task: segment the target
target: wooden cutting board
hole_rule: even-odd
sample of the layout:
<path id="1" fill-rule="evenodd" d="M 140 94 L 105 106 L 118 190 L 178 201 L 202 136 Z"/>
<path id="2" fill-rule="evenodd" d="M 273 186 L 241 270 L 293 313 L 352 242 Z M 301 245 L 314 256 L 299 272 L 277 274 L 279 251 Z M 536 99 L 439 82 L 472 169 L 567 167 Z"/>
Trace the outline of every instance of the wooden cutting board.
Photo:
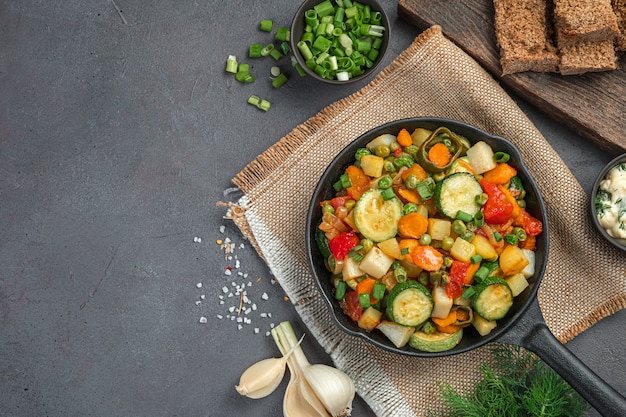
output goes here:
<path id="1" fill-rule="evenodd" d="M 527 72 L 501 76 L 501 67 L 499 61 L 499 50 L 496 44 L 493 22 L 495 17 L 492 0 L 399 0 L 398 9 L 399 16 L 422 30 L 434 25 L 440 25 L 446 37 L 452 41 L 478 62 L 502 84 L 512 92 L 592 141 L 605 150 L 615 155 L 626 151 L 626 61 L 625 54 L 621 55 L 620 70 L 571 76 Z"/>

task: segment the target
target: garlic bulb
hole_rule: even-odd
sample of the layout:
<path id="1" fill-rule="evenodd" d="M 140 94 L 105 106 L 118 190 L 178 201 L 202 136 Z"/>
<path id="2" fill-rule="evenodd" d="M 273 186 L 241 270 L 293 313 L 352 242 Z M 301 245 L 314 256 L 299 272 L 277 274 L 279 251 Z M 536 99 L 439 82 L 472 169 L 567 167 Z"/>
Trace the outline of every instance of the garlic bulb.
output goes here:
<path id="1" fill-rule="evenodd" d="M 284 376 L 285 372 L 286 363 L 289 357 L 300 344 L 303 337 L 295 345 L 280 358 L 270 358 L 262 360 L 252 365 L 241 375 L 239 384 L 234 388 L 242 395 L 255 399 L 262 398 L 272 393 L 280 384 Z"/>
<path id="2" fill-rule="evenodd" d="M 343 372 L 330 366 L 321 364 L 310 365 L 302 349 L 298 346 L 294 346 L 297 340 L 291 324 L 287 322 L 282 322 L 272 330 L 272 335 L 281 352 L 294 351 L 288 361 L 292 375 L 296 373 L 296 380 L 301 376 L 299 392 L 293 389 L 288 392 L 290 398 L 285 398 L 284 404 L 284 417 L 297 417 L 306 415 L 304 410 L 285 409 L 285 404 L 290 406 L 295 402 L 294 397 L 299 396 L 315 409 L 319 408 L 318 402 L 324 406 L 327 414 L 315 414 L 324 416 L 339 417 L 350 416 L 353 401 L 355 394 L 355 388 L 351 379 Z"/>

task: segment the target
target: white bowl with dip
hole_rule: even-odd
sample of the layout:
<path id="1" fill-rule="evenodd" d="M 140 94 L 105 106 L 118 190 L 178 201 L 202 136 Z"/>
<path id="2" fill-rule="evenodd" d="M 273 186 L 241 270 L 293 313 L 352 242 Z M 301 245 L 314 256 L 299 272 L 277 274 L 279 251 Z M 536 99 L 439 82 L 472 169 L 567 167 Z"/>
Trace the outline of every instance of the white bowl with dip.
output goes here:
<path id="1" fill-rule="evenodd" d="M 593 186 L 590 198 L 590 210 L 592 220 L 596 228 L 602 236 L 615 246 L 622 250 L 626 251 L 626 154 L 622 154 L 608 163 L 599 174 Z"/>

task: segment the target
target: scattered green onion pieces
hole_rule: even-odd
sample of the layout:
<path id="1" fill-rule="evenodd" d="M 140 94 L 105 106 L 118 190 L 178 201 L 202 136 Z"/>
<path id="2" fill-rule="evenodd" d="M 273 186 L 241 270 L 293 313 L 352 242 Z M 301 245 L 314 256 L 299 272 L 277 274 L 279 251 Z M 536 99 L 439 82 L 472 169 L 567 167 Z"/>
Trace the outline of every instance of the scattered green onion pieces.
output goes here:
<path id="1" fill-rule="evenodd" d="M 482 261 L 482 257 L 480 254 L 476 254 L 470 257 L 470 263 L 472 264 L 476 264 L 481 262 Z"/>
<path id="2" fill-rule="evenodd" d="M 485 225 L 484 217 L 484 213 L 480 211 L 475 214 L 473 219 L 474 221 L 474 225 L 479 228 Z"/>
<path id="3" fill-rule="evenodd" d="M 275 59 L 277 61 L 278 61 L 284 57 L 284 55 L 281 51 L 281 50 L 275 48 L 270 51 L 269 55 Z"/>
<path id="4" fill-rule="evenodd" d="M 255 106 L 261 110 L 266 111 L 270 110 L 270 102 L 264 99 L 261 99 L 257 96 L 253 95 L 248 98 L 248 103 Z"/>
<path id="5" fill-rule="evenodd" d="M 248 56 L 251 58 L 257 58 L 262 56 L 262 52 L 263 46 L 262 44 L 255 43 L 257 44 L 251 44 L 249 47 L 249 51 Z"/>
<path id="6" fill-rule="evenodd" d="M 283 73 L 272 79 L 272 84 L 273 88 L 279 88 L 286 83 L 288 79 L 286 75 Z"/>
<path id="7" fill-rule="evenodd" d="M 340 178 L 341 184 L 344 189 L 351 187 L 351 183 L 348 175 L 346 174 L 342 174 Z"/>
<path id="8" fill-rule="evenodd" d="M 272 50 L 276 49 L 275 48 L 274 44 L 267 44 L 266 46 L 262 48 L 261 52 L 261 56 L 269 56 Z"/>
<path id="9" fill-rule="evenodd" d="M 275 39 L 279 41 L 289 41 L 290 39 L 290 32 L 289 28 L 282 27 L 278 29 L 275 35 Z"/>
<path id="10" fill-rule="evenodd" d="M 322 17 L 333 14 L 334 12 L 334 8 L 330 0 L 326 0 L 314 6 L 313 8 L 316 13 L 318 17 Z"/>
<path id="11" fill-rule="evenodd" d="M 260 30 L 267 32 L 271 32 L 273 27 L 273 21 L 268 19 L 262 19 L 260 23 Z"/>
<path id="12" fill-rule="evenodd" d="M 403 206 L 403 215 L 406 215 L 418 211 L 418 207 L 417 204 L 413 203 L 408 203 Z"/>
<path id="13" fill-rule="evenodd" d="M 518 242 L 518 237 L 514 234 L 510 233 L 506 235 L 505 235 L 504 239 L 506 243 L 507 243 L 511 245 L 516 245 Z"/>
<path id="14" fill-rule="evenodd" d="M 500 242 L 502 239 L 502 235 L 498 232 L 494 232 L 494 239 L 496 242 Z"/>
<path id="15" fill-rule="evenodd" d="M 237 61 L 236 56 L 232 55 L 229 55 L 227 59 L 226 66 L 226 72 L 236 74 L 238 69 L 238 65 Z"/>

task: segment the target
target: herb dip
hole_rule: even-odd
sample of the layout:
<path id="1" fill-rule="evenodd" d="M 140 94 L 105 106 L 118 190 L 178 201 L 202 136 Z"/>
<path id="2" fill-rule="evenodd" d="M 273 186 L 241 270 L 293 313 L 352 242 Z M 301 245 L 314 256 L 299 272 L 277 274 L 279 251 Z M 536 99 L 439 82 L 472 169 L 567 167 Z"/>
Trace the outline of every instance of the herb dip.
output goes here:
<path id="1" fill-rule="evenodd" d="M 610 236 L 620 240 L 620 243 L 626 244 L 626 163 L 621 163 L 611 169 L 600 183 L 595 202 L 596 214 L 600 224 Z"/>

